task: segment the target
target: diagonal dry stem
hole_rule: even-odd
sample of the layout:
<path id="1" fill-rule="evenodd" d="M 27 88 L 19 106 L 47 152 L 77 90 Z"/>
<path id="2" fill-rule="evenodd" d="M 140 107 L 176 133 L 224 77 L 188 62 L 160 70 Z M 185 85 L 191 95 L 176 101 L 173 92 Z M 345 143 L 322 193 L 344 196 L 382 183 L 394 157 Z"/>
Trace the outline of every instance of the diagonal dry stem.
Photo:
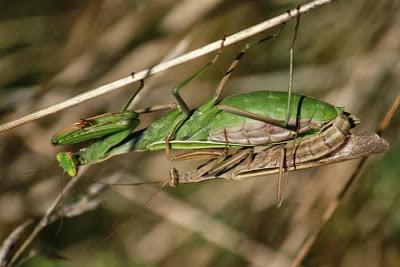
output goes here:
<path id="1" fill-rule="evenodd" d="M 69 181 L 63 189 L 62 191 L 53 202 L 50 207 L 46 211 L 46 212 L 25 240 L 12 257 L 7 266 L 11 267 L 15 264 L 20 257 L 31 244 L 35 239 L 40 232 L 48 225 L 51 217 L 56 209 L 59 205 L 63 199 L 63 197 L 67 196 L 71 190 L 80 179 L 80 178 L 84 172 Z"/>
<path id="2" fill-rule="evenodd" d="M 221 41 L 218 40 L 200 48 L 168 61 L 138 72 L 133 77 L 131 75 L 101 86 L 82 94 L 78 95 L 60 103 L 56 104 L 7 123 L 0 125 L 0 133 L 21 125 L 49 115 L 99 96 L 116 90 L 122 87 L 155 74 L 197 58 L 210 53 L 219 49 Z M 334 1 L 335 0 L 315 0 L 303 5 L 298 8 L 289 11 L 270 19 L 226 37 L 224 44 L 224 46 L 228 46 L 284 23 L 296 17 L 300 14 L 306 13 L 319 7 Z"/>
<path id="3" fill-rule="evenodd" d="M 98 196 L 107 189 L 109 184 L 117 183 L 121 177 L 121 176 L 117 174 L 109 177 L 102 183 L 97 182 L 89 186 L 85 193 L 80 196 L 73 202 L 59 209 L 61 199 L 66 197 L 70 193 L 72 189 L 79 181 L 83 175 L 83 171 L 78 176 L 70 180 L 63 189 L 62 191 L 47 210 L 45 214 L 25 239 L 21 245 L 10 259 L 10 260 L 6 266 L 13 266 L 25 251 L 32 243 L 40 232 L 47 226 L 56 221 L 61 220 L 64 218 L 70 218 L 79 216 L 95 209 L 102 203 Z M 29 226 L 33 223 L 30 221 Z"/>
<path id="4" fill-rule="evenodd" d="M 16 246 L 20 239 L 22 235 L 24 235 L 28 228 L 33 224 L 33 220 L 29 219 L 18 226 L 10 233 L 2 243 L 0 247 L 0 267 L 6 267 L 8 263 L 11 258 L 13 252 L 13 248 L 16 247 Z"/>

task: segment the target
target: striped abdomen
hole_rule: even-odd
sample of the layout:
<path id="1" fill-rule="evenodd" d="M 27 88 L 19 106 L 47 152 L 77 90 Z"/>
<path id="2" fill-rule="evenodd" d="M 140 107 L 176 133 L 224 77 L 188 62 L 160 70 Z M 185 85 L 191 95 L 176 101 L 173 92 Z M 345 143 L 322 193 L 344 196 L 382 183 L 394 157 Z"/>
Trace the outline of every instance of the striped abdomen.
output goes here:
<path id="1" fill-rule="evenodd" d="M 250 119 L 242 121 L 244 122 L 239 125 L 221 129 L 210 133 L 209 137 L 212 141 L 246 145 L 260 145 L 290 140 L 294 138 L 296 134 L 296 131 L 291 130 L 270 124 L 254 120 L 248 120 Z M 304 120 L 300 122 L 299 134 L 305 133 L 313 129 L 310 125 L 310 120 Z M 291 123 L 289 120 L 289 125 Z"/>
<path id="2" fill-rule="evenodd" d="M 250 115 L 248 117 L 234 114 L 227 111 L 222 111 L 216 115 L 210 125 L 209 136 L 209 140 L 217 142 L 227 142 L 242 145 L 263 145 L 278 142 L 291 140 L 296 135 L 297 121 L 299 124 L 299 134 L 311 133 L 316 132 L 329 123 L 342 113 L 342 109 L 325 102 L 295 94 L 292 95 L 290 110 L 290 116 L 288 122 L 288 127 L 280 127 L 264 122 L 263 119 L 266 119 L 283 123 L 286 119 L 287 107 L 287 93 L 276 91 L 256 91 L 252 92 L 228 97 L 221 101 L 220 105 L 231 107 L 249 114 L 254 114 L 259 120 L 252 119 Z"/>
<path id="3" fill-rule="evenodd" d="M 330 125 L 322 129 L 319 133 L 312 136 L 289 142 L 283 146 L 274 147 L 257 154 L 249 168 L 274 168 L 279 166 L 280 159 L 282 150 L 285 149 L 286 163 L 287 166 L 292 166 L 297 163 L 302 163 L 318 159 L 330 154 L 344 144 L 346 139 L 349 134 L 349 130 L 353 127 L 351 120 L 346 114 L 342 113 L 336 119 L 332 121 Z"/>

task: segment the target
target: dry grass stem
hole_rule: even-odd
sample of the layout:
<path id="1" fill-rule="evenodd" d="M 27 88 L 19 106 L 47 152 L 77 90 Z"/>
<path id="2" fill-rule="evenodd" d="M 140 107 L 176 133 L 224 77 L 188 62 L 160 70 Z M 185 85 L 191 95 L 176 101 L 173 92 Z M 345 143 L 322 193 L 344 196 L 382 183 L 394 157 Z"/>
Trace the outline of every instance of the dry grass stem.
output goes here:
<path id="1" fill-rule="evenodd" d="M 134 75 L 131 75 L 101 86 L 92 90 L 74 97 L 62 102 L 43 109 L 0 126 L 0 132 L 3 132 L 21 125 L 49 115 L 99 96 L 116 90 L 122 87 L 152 75 L 163 71 L 197 58 L 215 51 L 219 49 L 221 44 L 221 40 L 219 40 L 166 62 L 138 72 Z M 333 1 L 334 0 L 315 0 L 303 5 L 298 8 L 291 10 L 273 18 L 243 30 L 227 37 L 224 42 L 224 46 L 228 46 L 267 30 L 284 23 L 294 18 L 299 14 L 303 14 Z"/>
<path id="2" fill-rule="evenodd" d="M 64 197 L 66 197 L 71 190 L 80 179 L 80 178 L 84 172 L 83 173 L 74 178 L 69 180 L 69 181 L 54 201 L 46 211 L 44 215 L 31 232 L 12 257 L 8 265 L 9 267 L 13 266 L 25 251 L 31 244 L 35 239 L 40 232 L 48 225 L 53 213 L 61 202 L 62 202 Z"/>
<path id="3" fill-rule="evenodd" d="M 25 233 L 28 228 L 32 225 L 33 221 L 34 220 L 28 220 L 23 223 L 15 228 L 8 236 L 3 242 L 0 248 L 0 267 L 6 267 L 11 259 L 14 249 L 21 238 Z"/>
<path id="4" fill-rule="evenodd" d="M 32 243 L 36 237 L 45 227 L 54 222 L 66 218 L 70 218 L 78 216 L 98 208 L 102 201 L 97 197 L 107 189 L 109 184 L 117 183 L 122 176 L 117 174 L 106 179 L 101 183 L 97 182 L 88 187 L 87 191 L 75 200 L 74 202 L 64 206 L 60 210 L 56 210 L 62 202 L 62 199 L 66 197 L 71 191 L 74 186 L 78 183 L 84 172 L 82 173 L 69 181 L 48 209 L 44 215 L 21 245 L 10 259 L 9 263 L 3 266 L 13 266 L 25 251 Z M 26 229 L 26 228 L 32 224 L 32 221 L 28 221 L 14 230 L 4 242 L 2 248 L 7 248 L 7 244 L 16 242 L 15 239 L 20 237 Z M 0 257 L 4 263 L 5 257 Z"/>

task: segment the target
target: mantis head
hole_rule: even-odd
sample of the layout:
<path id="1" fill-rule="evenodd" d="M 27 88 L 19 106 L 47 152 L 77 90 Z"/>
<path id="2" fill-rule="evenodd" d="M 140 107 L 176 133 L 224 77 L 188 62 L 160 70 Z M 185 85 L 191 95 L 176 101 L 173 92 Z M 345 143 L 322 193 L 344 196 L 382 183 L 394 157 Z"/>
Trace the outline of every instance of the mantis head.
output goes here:
<path id="1" fill-rule="evenodd" d="M 56 158 L 59 163 L 59 164 L 61 167 L 69 176 L 74 177 L 78 174 L 78 161 L 75 157 L 75 155 L 71 152 L 61 152 L 57 154 Z"/>

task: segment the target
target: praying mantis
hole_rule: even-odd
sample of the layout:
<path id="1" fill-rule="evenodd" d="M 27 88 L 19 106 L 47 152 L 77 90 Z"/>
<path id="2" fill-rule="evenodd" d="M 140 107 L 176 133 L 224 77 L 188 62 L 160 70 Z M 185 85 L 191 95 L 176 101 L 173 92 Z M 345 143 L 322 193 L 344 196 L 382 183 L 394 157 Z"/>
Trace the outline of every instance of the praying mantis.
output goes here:
<path id="1" fill-rule="evenodd" d="M 221 49 L 212 60 L 172 90 L 178 105 L 171 109 L 168 113 L 152 123 L 144 130 L 134 131 L 140 123 L 139 113 L 128 109 L 129 105 L 144 85 L 143 80 L 138 88 L 119 113 L 109 113 L 82 120 L 57 133 L 51 140 L 52 145 L 67 145 L 95 139 L 96 141 L 87 147 L 82 148 L 77 152 L 62 152 L 57 154 L 57 160 L 68 175 L 76 177 L 80 165 L 94 164 L 121 153 L 164 150 L 170 160 L 191 160 L 210 159 L 212 163 L 207 165 L 207 171 L 196 175 L 201 178 L 205 173 L 212 174 L 226 171 L 217 166 L 224 165 L 229 157 L 229 164 L 237 164 L 243 161 L 252 162 L 254 148 L 261 148 L 267 161 L 276 158 L 276 163 L 271 167 L 279 172 L 277 201 L 279 206 L 282 200 L 285 185 L 282 181 L 284 172 L 294 168 L 299 164 L 318 161 L 337 151 L 349 142 L 350 130 L 359 123 L 358 119 L 341 108 L 319 100 L 296 94 L 291 92 L 293 76 L 293 52 L 300 16 L 297 17 L 291 48 L 289 87 L 289 92 L 262 90 L 220 98 L 221 94 L 229 78 L 243 56 L 251 47 L 277 36 L 280 30 L 274 34 L 245 46 L 232 63 L 221 80 L 213 96 L 198 108 L 191 110 L 180 95 L 180 91 L 191 81 L 204 72 L 210 65 L 214 64 L 223 49 L 224 39 L 221 39 Z M 172 184 L 178 184 L 179 175 L 175 170 L 171 170 Z M 183 155 L 172 155 L 175 150 L 185 151 Z M 272 151 L 279 154 L 269 155 Z M 246 168 L 251 169 L 249 164 Z"/>
<path id="2" fill-rule="evenodd" d="M 175 186 L 179 183 L 188 183 L 199 182 L 212 179 L 242 180 L 259 176 L 264 176 L 278 173 L 281 164 L 280 157 L 282 146 L 287 146 L 284 144 L 269 148 L 259 149 L 256 151 L 254 147 L 244 148 L 233 153 L 229 153 L 218 159 L 213 159 L 193 170 L 187 172 L 180 176 L 178 180 L 167 179 L 171 185 Z M 389 143 L 377 134 L 371 134 L 367 135 L 351 135 L 347 137 L 342 147 L 333 151 L 327 156 L 308 161 L 304 160 L 301 156 L 296 155 L 296 164 L 291 164 L 294 159 L 286 158 L 284 163 L 293 170 L 301 170 L 320 166 L 369 156 L 375 154 L 385 152 L 389 147 Z"/>

